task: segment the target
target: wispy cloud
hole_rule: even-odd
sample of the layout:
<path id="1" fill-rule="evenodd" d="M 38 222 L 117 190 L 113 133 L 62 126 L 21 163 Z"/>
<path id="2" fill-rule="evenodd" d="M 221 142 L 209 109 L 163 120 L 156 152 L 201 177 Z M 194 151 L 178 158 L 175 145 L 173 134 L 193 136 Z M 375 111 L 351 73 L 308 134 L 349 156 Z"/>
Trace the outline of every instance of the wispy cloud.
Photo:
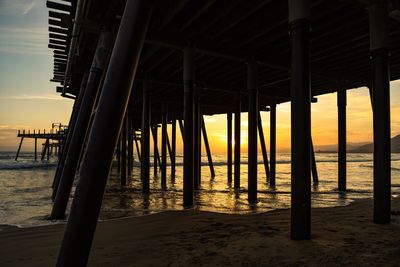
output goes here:
<path id="1" fill-rule="evenodd" d="M 31 54 L 45 54 L 49 53 L 49 49 L 47 47 L 47 27 L 30 27 L 26 28 L 10 27 L 0 27 L 0 52 L 10 53 Z"/>
<path id="2" fill-rule="evenodd" d="M 38 1 L 39 0 L 1 0 L 0 3 L 0 15 L 24 15 L 30 12 L 35 6 Z"/>
<path id="3" fill-rule="evenodd" d="M 63 98 L 60 96 L 51 94 L 33 95 L 25 95 L 26 94 L 22 95 L 4 96 L 0 96 L 0 100 L 49 100 L 53 101 L 55 100 L 59 101 L 64 100 L 65 102 L 65 98 Z"/>

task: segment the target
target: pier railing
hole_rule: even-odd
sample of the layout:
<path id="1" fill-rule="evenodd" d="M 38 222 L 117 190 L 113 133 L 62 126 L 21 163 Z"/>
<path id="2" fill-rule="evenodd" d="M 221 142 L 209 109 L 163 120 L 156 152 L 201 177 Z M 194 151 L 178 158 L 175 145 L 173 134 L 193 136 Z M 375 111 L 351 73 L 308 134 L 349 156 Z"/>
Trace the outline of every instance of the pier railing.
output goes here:
<path id="1" fill-rule="evenodd" d="M 35 143 L 34 149 L 35 153 L 34 154 L 35 160 L 37 160 L 37 139 L 46 139 L 42 146 L 41 160 L 44 160 L 46 153 L 48 160 L 54 149 L 57 155 L 61 150 L 63 141 L 68 131 L 68 126 L 60 123 L 52 123 L 52 129 L 26 129 L 18 130 L 18 135 L 16 136 L 20 138 L 19 146 L 15 158 L 16 161 L 18 159 L 22 144 L 25 138 L 29 138 L 34 139 Z"/>

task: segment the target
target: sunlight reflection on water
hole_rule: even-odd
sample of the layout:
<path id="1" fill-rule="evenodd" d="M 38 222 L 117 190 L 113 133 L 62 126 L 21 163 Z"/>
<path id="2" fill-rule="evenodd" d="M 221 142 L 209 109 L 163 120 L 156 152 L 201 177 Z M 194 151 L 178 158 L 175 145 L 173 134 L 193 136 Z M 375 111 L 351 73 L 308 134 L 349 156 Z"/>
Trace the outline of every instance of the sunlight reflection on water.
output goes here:
<path id="1" fill-rule="evenodd" d="M 233 189 L 233 185 L 227 183 L 225 156 L 212 155 L 215 165 L 215 178 L 211 179 L 206 157 L 203 158 L 201 190 L 195 192 L 196 209 L 206 211 L 225 213 L 246 214 L 258 212 L 264 212 L 276 209 L 289 208 L 290 204 L 290 154 L 277 154 L 277 169 L 276 188 L 270 188 L 266 182 L 264 167 L 259 156 L 260 163 L 258 167 L 258 203 L 250 206 L 247 200 L 247 169 L 246 158 L 242 157 L 241 172 L 241 188 L 238 192 Z M 13 161 L 14 154 L 7 155 L 0 153 L 0 224 L 28 225 L 41 225 L 50 223 L 43 218 L 51 212 L 51 186 L 55 170 L 55 158 L 49 163 L 32 162 L 32 155 L 22 155 L 20 162 Z M 102 219 L 130 216 L 140 216 L 168 210 L 182 210 L 182 201 L 183 197 L 182 186 L 182 157 L 177 157 L 176 178 L 172 181 L 169 166 L 167 170 L 167 190 L 162 192 L 161 187 L 160 175 L 151 177 L 151 192 L 148 196 L 141 193 L 140 170 L 136 161 L 127 187 L 121 189 L 115 162 L 109 178 L 103 203 L 101 214 Z M 342 194 L 337 191 L 337 154 L 326 154 L 316 153 L 320 183 L 312 187 L 312 207 L 326 207 L 346 205 L 356 198 L 372 197 L 372 154 L 348 154 L 347 172 L 348 176 L 348 193 Z M 400 193 L 400 154 L 392 154 L 392 191 L 394 195 Z"/>

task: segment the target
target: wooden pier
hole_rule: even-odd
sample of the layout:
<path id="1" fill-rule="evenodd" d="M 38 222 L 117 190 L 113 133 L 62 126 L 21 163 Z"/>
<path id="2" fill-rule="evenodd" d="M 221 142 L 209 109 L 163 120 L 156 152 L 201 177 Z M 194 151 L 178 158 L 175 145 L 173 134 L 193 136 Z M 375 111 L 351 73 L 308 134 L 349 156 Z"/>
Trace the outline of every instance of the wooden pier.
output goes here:
<path id="1" fill-rule="evenodd" d="M 34 159 L 36 162 L 37 158 L 38 144 L 38 140 L 45 140 L 42 145 L 41 160 L 44 161 L 46 154 L 49 161 L 49 158 L 53 153 L 57 156 L 61 154 L 62 149 L 63 145 L 63 140 L 65 139 L 66 133 L 68 130 L 68 126 L 64 125 L 60 123 L 53 123 L 51 128 L 46 133 L 46 129 L 40 130 L 42 129 L 26 130 L 18 130 L 17 138 L 20 138 L 20 142 L 17 151 L 15 159 L 17 162 L 24 139 L 34 139 Z"/>
<path id="2" fill-rule="evenodd" d="M 162 189 L 166 188 L 166 163 L 169 140 L 166 129 L 170 123 L 172 128 L 170 156 L 175 159 L 176 121 L 181 129 L 184 148 L 183 171 L 183 206 L 188 207 L 195 205 L 194 190 L 200 189 L 199 160 L 201 133 L 206 137 L 202 115 L 227 114 L 228 142 L 228 162 L 233 165 L 233 186 L 239 193 L 243 178 L 247 180 L 247 195 L 250 203 L 257 203 L 257 165 L 258 130 L 262 129 L 259 112 L 269 110 L 271 119 L 269 161 L 264 139 L 262 141 L 266 181 L 272 187 L 280 185 L 276 175 L 276 114 L 279 110 L 279 104 L 291 101 L 291 239 L 311 239 L 311 177 L 318 182 L 311 132 L 311 104 L 319 95 L 338 92 L 339 142 L 338 190 L 346 191 L 346 90 L 365 86 L 370 88 L 374 123 L 374 201 L 373 222 L 378 223 L 390 223 L 390 105 L 389 82 L 400 78 L 400 6 L 398 0 L 258 0 L 254 1 L 122 0 L 116 1 L 68 0 L 60 2 L 47 1 L 49 12 L 49 46 L 54 52 L 54 76 L 51 81 L 58 83 L 57 91 L 63 96 L 75 99 L 65 143 L 55 176 L 53 218 L 63 218 L 78 165 L 80 165 L 79 179 L 58 258 L 58 266 L 81 266 L 86 264 L 94 234 L 108 175 L 115 152 L 119 155 L 121 172 L 121 186 L 125 185 L 131 167 L 133 142 L 140 153 L 142 192 L 150 194 L 150 153 L 151 133 L 161 125 L 161 149 L 155 149 L 162 159 L 154 158 L 155 165 L 161 163 Z M 240 115 L 244 112 L 248 114 L 248 176 L 242 177 L 240 170 Z M 228 166 L 227 180 L 232 183 L 232 166 Z M 140 145 L 134 137 L 136 132 L 140 132 Z M 234 133 L 234 147 L 229 146 Z"/>

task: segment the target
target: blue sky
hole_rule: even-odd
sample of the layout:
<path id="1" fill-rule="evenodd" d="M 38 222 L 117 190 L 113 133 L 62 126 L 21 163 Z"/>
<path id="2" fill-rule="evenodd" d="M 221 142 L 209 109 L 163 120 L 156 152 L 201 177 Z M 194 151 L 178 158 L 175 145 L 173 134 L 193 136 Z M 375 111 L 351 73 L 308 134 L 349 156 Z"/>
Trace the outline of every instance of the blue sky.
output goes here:
<path id="1" fill-rule="evenodd" d="M 47 48 L 48 40 L 48 11 L 45 0 L 0 0 L 0 150 L 16 151 L 19 141 L 16 137 L 18 129 L 49 129 L 52 122 L 68 123 L 73 101 L 63 98 L 55 92 L 56 84 L 50 82 L 52 75 L 52 51 Z M 372 140 L 372 115 L 367 88 L 360 88 L 348 91 L 348 125 L 347 130 L 348 142 L 363 142 Z M 336 144 L 337 140 L 337 118 L 336 93 L 318 97 L 318 103 L 312 105 L 312 128 L 314 145 Z M 278 149 L 288 150 L 290 146 L 290 103 L 285 103 L 277 107 L 277 145 Z M 226 118 L 222 115 L 206 118 L 211 145 L 221 151 L 226 148 Z M 391 106 L 392 110 L 391 121 L 392 135 L 400 133 L 400 89 L 400 81 L 391 82 Z M 269 135 L 268 131 L 269 123 L 268 114 L 263 114 L 264 131 L 268 142 Z M 242 114 L 243 118 L 242 127 L 242 136 L 247 136 L 247 125 L 246 114 Z M 32 142 L 24 142 L 23 150 L 32 150 Z"/>
<path id="2" fill-rule="evenodd" d="M 55 91 L 56 84 L 49 81 L 52 76 L 52 51 L 47 48 L 48 38 L 48 10 L 45 5 L 47 1 L 41 0 L 0 0 L 0 150 L 15 150 L 17 140 L 16 133 L 18 129 L 50 128 L 52 122 L 68 122 L 68 117 L 71 110 L 72 100 L 61 98 Z M 23 148 L 30 149 L 31 145 L 28 141 Z"/>

